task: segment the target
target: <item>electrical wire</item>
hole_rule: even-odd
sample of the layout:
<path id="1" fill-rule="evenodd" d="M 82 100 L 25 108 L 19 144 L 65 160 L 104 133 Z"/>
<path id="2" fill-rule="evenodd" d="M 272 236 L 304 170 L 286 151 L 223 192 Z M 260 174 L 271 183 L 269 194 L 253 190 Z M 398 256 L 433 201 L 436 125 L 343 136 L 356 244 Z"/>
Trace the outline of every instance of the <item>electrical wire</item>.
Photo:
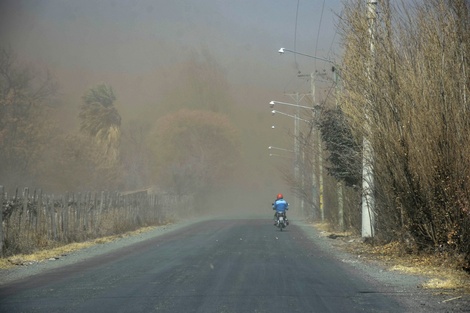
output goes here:
<path id="1" fill-rule="evenodd" d="M 322 8 L 319 23 L 317 34 L 317 36 L 315 46 L 315 51 L 314 56 L 317 56 L 318 47 L 318 43 L 320 35 L 321 27 L 323 16 L 324 11 L 325 3 L 326 0 L 323 0 Z M 316 59 L 314 62 L 316 69 Z"/>
<path id="2" fill-rule="evenodd" d="M 300 0 L 297 0 L 296 13 L 295 19 L 294 36 L 294 42 L 293 47 L 294 45 L 294 51 L 296 51 L 297 35 L 298 20 L 298 16 L 300 4 Z M 294 62 L 297 72 L 294 77 L 291 78 L 286 84 L 284 88 L 284 92 L 285 94 L 288 87 L 292 82 L 295 79 L 297 79 L 297 76 L 300 72 L 299 66 L 297 60 L 297 56 L 294 52 Z"/>
<path id="3" fill-rule="evenodd" d="M 300 0 L 298 0 L 297 3 L 296 13 L 295 22 L 294 39 L 294 51 L 297 51 L 296 46 L 297 39 L 297 35 L 298 17 L 300 2 Z M 298 72 L 300 72 L 299 67 L 297 61 L 296 54 L 294 54 L 294 59 L 296 68 Z"/>
<path id="4" fill-rule="evenodd" d="M 333 53 L 333 45 L 335 44 L 336 36 L 337 36 L 339 32 L 338 30 L 339 26 L 337 25 L 338 26 L 334 28 L 336 29 L 330 45 L 327 55 L 328 58 L 331 58 L 331 56 Z M 340 14 L 336 16 L 340 19 L 338 20 L 342 20 L 343 13 L 343 9 Z"/>

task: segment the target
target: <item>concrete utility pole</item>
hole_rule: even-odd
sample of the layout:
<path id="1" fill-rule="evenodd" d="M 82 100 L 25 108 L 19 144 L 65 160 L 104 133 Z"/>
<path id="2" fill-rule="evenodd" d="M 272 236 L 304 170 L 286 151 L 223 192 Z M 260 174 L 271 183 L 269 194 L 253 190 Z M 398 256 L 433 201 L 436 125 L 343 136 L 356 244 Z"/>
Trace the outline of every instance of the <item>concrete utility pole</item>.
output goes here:
<path id="1" fill-rule="evenodd" d="M 312 147 L 312 160 L 311 158 L 312 166 L 311 172 L 312 176 L 312 202 L 314 205 L 314 218 L 316 219 L 315 207 L 319 209 L 320 213 L 321 220 L 323 221 L 324 216 L 320 198 L 320 189 L 317 185 L 317 176 L 315 168 L 316 163 L 316 156 Z M 312 103 L 312 121 L 316 120 L 315 119 L 315 104 L 316 106 L 315 97 L 315 85 L 316 73 L 312 72 L 309 76 L 310 76 L 311 89 Z M 306 75 L 297 75 L 300 77 L 309 77 Z M 315 142 L 315 135 L 313 135 L 313 142 Z M 314 131 L 313 127 L 311 131 Z"/>
<path id="2" fill-rule="evenodd" d="M 340 180 L 338 180 L 337 185 L 337 190 L 338 212 L 338 225 L 341 231 L 344 231 L 344 211 L 343 190 L 343 182 Z M 339 106 L 338 102 L 339 90 L 339 81 L 338 68 L 335 64 L 332 69 L 334 75 L 333 77 L 335 85 L 335 102 L 336 108 L 337 110 Z"/>
<path id="3" fill-rule="evenodd" d="M 300 130 L 299 126 L 300 116 L 300 104 L 299 104 L 303 97 L 303 95 L 299 95 L 299 93 L 289 95 L 295 100 L 296 110 L 294 121 L 294 176 L 296 187 L 299 180 L 299 165 L 300 159 L 299 161 L 300 153 L 299 140 Z M 301 207 L 300 208 L 300 212 L 304 212 L 303 202 L 299 201 L 298 192 L 296 189 L 294 196 L 294 206 L 296 209 L 300 202 Z"/>
<path id="4" fill-rule="evenodd" d="M 319 129 L 317 131 L 317 136 L 319 152 L 319 173 L 318 171 L 319 179 L 319 206 L 321 214 L 321 220 L 324 221 L 324 214 L 323 185 L 324 187 L 323 178 L 323 165 L 322 146 L 321 133 Z M 338 224 L 341 230 L 344 230 L 344 213 L 343 190 L 343 185 L 340 180 L 337 184 L 338 213 Z M 338 101 L 339 77 L 337 72 L 338 70 L 337 66 L 333 62 L 333 78 L 335 86 L 335 97 L 336 107 L 338 107 Z M 316 103 L 315 83 L 316 79 L 316 72 L 310 74 L 311 81 L 311 85 L 313 104 L 313 111 Z M 315 175 L 315 171 L 311 171 L 313 172 L 313 181 L 316 181 Z"/>
<path id="5" fill-rule="evenodd" d="M 320 212 L 321 218 L 322 223 L 325 218 L 324 206 L 323 193 L 323 164 L 322 147 L 321 134 L 319 129 L 316 130 L 318 149 L 318 204 Z M 315 114 L 316 96 L 316 83 L 315 85 L 317 73 L 312 71 L 311 75 L 311 79 L 312 103 L 313 109 L 311 114 Z M 313 175 L 312 179 L 315 178 L 315 172 L 316 171 L 312 170 Z"/>
<path id="6" fill-rule="evenodd" d="M 366 130 L 363 140 L 363 160 L 362 183 L 362 237 L 367 238 L 374 237 L 375 215 L 374 179 L 373 166 L 373 149 L 369 139 L 371 135 L 371 132 L 368 113 L 366 108 L 365 124 Z M 367 0 L 367 16 L 369 25 L 370 47 L 370 58 L 367 71 L 368 79 L 371 86 L 372 84 L 372 72 L 374 67 L 375 57 L 375 25 L 377 13 L 377 0 Z M 370 93 L 367 101 L 372 103 Z"/>
<path id="7" fill-rule="evenodd" d="M 297 106 L 296 110 L 294 122 L 294 151 L 295 156 L 294 165 L 294 172 L 295 184 L 296 188 L 299 180 L 299 151 L 300 153 L 299 144 L 299 133 L 300 135 L 299 126 L 299 109 Z M 298 210 L 297 205 L 299 205 L 299 203 L 298 191 L 296 190 L 295 195 L 295 202 L 296 210 Z M 297 93 L 296 96 L 295 102 L 298 106 L 299 102 L 299 97 Z M 302 207 L 301 207 L 299 211 L 303 212 L 304 208 Z M 304 203 L 300 203 L 301 206 Z"/>
<path id="8" fill-rule="evenodd" d="M 0 185 L 0 257 L 3 257 L 3 242 L 4 238 L 3 231 L 3 201 L 4 191 L 4 187 Z"/>

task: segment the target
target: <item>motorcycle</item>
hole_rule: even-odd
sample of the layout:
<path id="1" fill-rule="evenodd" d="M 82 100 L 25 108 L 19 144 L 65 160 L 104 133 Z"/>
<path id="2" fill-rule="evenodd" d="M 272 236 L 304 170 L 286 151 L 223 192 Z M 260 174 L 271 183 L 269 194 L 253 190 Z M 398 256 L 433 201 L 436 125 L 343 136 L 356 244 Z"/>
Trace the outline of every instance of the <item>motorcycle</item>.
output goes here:
<path id="1" fill-rule="evenodd" d="M 276 212 L 276 221 L 275 226 L 279 228 L 280 231 L 284 231 L 282 230 L 287 227 L 288 223 L 285 212 Z"/>

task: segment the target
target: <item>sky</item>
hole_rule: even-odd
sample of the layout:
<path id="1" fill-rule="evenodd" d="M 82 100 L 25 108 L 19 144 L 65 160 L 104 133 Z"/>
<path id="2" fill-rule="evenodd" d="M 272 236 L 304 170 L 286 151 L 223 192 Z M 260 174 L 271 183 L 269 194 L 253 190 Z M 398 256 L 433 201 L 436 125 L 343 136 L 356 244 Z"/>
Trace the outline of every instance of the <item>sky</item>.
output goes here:
<path id="1" fill-rule="evenodd" d="M 338 17 L 341 13 L 342 0 L 82 0 L 0 0 L 0 45 L 11 48 L 21 61 L 33 64 L 37 68 L 50 71 L 58 82 L 64 105 L 60 114 L 76 117 L 81 97 L 85 91 L 99 83 L 105 82 L 113 87 L 118 99 L 116 106 L 123 116 L 137 112 L 139 108 L 156 104 L 179 66 L 190 57 L 191 53 L 209 52 L 226 74 L 230 88 L 240 109 L 244 110 L 247 106 L 270 115 L 269 102 L 273 100 L 289 102 L 288 92 L 310 92 L 310 83 L 297 75 L 331 68 L 329 63 L 287 52 L 281 56 L 277 51 L 282 47 L 313 56 L 335 60 L 340 58 L 340 36 L 337 32 Z M 259 151 L 253 151 L 251 156 L 253 163 L 261 155 L 268 155 L 267 147 L 292 142 L 284 129 L 284 134 L 277 133 L 270 142 L 256 142 L 255 138 L 249 138 Z M 73 125 L 64 117 L 65 128 Z M 268 129 L 252 131 L 261 134 Z"/>
<path id="2" fill-rule="evenodd" d="M 270 88 L 279 88 L 281 94 L 298 71 L 309 72 L 325 65 L 313 59 L 289 53 L 281 56 L 276 52 L 282 47 L 300 52 L 325 58 L 338 58 L 339 52 L 338 44 L 340 37 L 336 32 L 337 17 L 341 12 L 341 0 L 113 0 L 2 0 L 0 5 L 1 19 L 1 42 L 5 45 L 10 45 L 19 56 L 60 73 L 76 70 L 81 73 L 95 73 L 102 72 L 104 77 L 113 73 L 124 73 L 133 77 L 144 77 L 153 71 L 166 68 L 186 58 L 190 51 L 208 50 L 226 71 L 229 78 L 233 83 L 254 84 Z M 67 80 L 60 79 L 67 87 Z"/>

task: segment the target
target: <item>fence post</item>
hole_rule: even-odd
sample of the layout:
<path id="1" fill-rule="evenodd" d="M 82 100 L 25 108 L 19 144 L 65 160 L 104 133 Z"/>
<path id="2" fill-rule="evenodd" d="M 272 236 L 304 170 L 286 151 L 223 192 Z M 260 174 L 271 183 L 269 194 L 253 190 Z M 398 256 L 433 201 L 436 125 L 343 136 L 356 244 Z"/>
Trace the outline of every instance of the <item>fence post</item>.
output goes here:
<path id="1" fill-rule="evenodd" d="M 86 234 L 85 234 L 86 236 L 89 230 L 89 212 L 88 208 L 89 198 L 89 192 L 85 192 L 84 195 L 84 203 L 83 207 L 84 213 L 84 220 L 83 224 L 84 224 L 83 230 L 84 230 Z"/>
<path id="2" fill-rule="evenodd" d="M 23 200 L 22 215 L 25 221 L 24 225 L 25 229 L 24 233 L 25 232 L 27 240 L 29 240 L 30 236 L 31 220 L 31 213 L 28 209 L 29 192 L 29 188 L 25 187 L 23 191 Z M 19 235 L 21 236 L 21 232 Z"/>
<path id="3" fill-rule="evenodd" d="M 98 215 L 97 200 L 98 196 L 97 192 L 94 192 L 93 207 L 93 212 L 94 216 L 93 219 L 93 232 L 96 236 L 98 224 Z"/>
<path id="4" fill-rule="evenodd" d="M 97 226 L 100 227 L 101 225 L 102 216 L 104 207 L 105 195 L 104 191 L 101 191 L 101 198 L 99 204 L 100 202 L 99 212 L 97 220 Z"/>
<path id="5" fill-rule="evenodd" d="M 52 195 L 52 200 L 50 197 L 48 200 L 48 204 L 50 214 L 51 222 L 51 232 L 52 238 L 54 241 L 57 240 L 57 234 L 56 219 L 55 206 L 54 199 L 54 195 Z"/>
<path id="6" fill-rule="evenodd" d="M 4 187 L 0 185 L 0 257 L 3 257 L 3 245 L 4 241 L 3 228 L 3 207 L 4 191 Z"/>
<path id="7" fill-rule="evenodd" d="M 33 196 L 31 200 L 32 204 L 33 216 L 32 223 L 32 227 L 34 230 L 34 235 L 38 235 L 38 223 L 39 205 L 37 199 L 37 189 L 34 189 L 34 191 Z"/>

